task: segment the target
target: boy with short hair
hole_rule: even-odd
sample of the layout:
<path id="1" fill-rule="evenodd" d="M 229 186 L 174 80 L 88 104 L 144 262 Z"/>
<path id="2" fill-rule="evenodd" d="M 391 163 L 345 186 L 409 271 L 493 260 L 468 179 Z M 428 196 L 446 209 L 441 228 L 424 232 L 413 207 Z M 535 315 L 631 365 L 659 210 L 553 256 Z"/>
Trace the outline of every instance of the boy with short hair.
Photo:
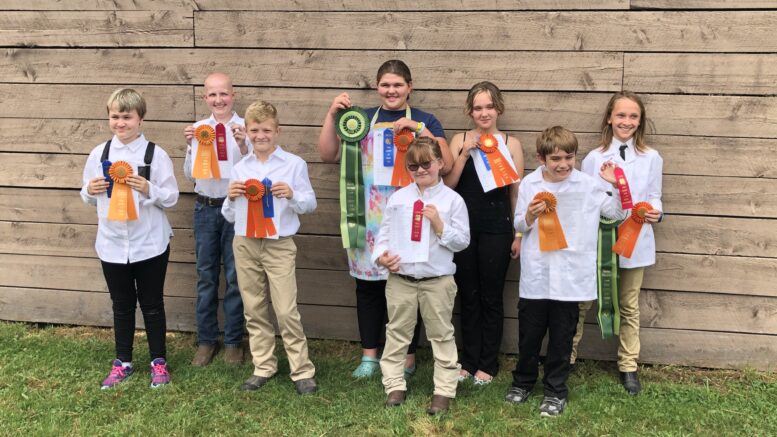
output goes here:
<path id="1" fill-rule="evenodd" d="M 578 317 L 578 302 L 596 299 L 597 232 L 600 215 L 614 219 L 624 219 L 627 213 L 621 207 L 617 189 L 611 197 L 605 192 L 594 178 L 574 168 L 578 143 L 574 133 L 562 127 L 556 126 L 545 130 L 537 138 L 537 157 L 542 165 L 523 179 L 519 189 L 514 225 L 517 232 L 524 233 L 521 248 L 521 274 L 519 288 L 519 360 L 513 373 L 512 386 L 505 397 L 508 402 L 521 403 L 526 401 L 538 377 L 538 359 L 543 339 L 547 331 L 549 338 L 543 380 L 545 396 L 540 406 L 541 416 L 551 417 L 561 414 L 565 408 L 568 391 L 566 384 L 570 369 L 570 355 Z M 598 172 L 601 178 L 614 185 L 614 163 L 605 161 Z"/>
<path id="2" fill-rule="evenodd" d="M 245 315 L 254 367 L 253 375 L 240 386 L 240 390 L 255 390 L 261 388 L 277 371 L 277 359 L 274 355 L 275 331 L 270 319 L 269 304 L 271 300 L 288 358 L 291 378 L 299 395 L 316 392 L 315 368 L 308 356 L 308 347 L 297 306 L 297 288 L 295 274 L 296 247 L 292 237 L 298 231 L 300 224 L 298 215 L 313 212 L 317 205 L 304 159 L 281 149 L 276 142 L 281 131 L 275 106 L 263 101 L 257 101 L 248 107 L 245 115 L 247 136 L 253 146 L 253 154 L 246 157 L 232 169 L 228 195 L 222 209 L 223 216 L 236 227 L 233 245 L 240 292 L 244 303 Z"/>
<path id="3" fill-rule="evenodd" d="M 197 196 L 194 212 L 194 230 L 196 255 L 197 287 L 196 315 L 198 335 L 198 348 L 192 361 L 192 366 L 201 367 L 209 365 L 217 352 L 219 330 L 217 317 L 219 276 L 223 259 L 226 288 L 223 301 L 224 317 L 224 359 L 227 364 L 237 365 L 243 362 L 242 344 L 244 328 L 243 306 L 238 287 L 232 248 L 234 230 L 231 224 L 225 221 L 220 211 L 228 190 L 228 174 L 220 174 L 211 178 L 195 178 L 192 171 L 198 157 L 193 157 L 191 143 L 196 128 L 206 124 L 217 130 L 223 129 L 224 134 L 220 140 L 230 149 L 232 165 L 250 152 L 246 144 L 239 145 L 235 137 L 244 136 L 244 121 L 232 110 L 235 96 L 230 77 L 222 73 L 212 73 L 205 79 L 203 98 L 211 112 L 211 116 L 185 128 L 184 133 L 188 145 L 184 166 L 184 173 L 187 179 L 194 182 Z"/>

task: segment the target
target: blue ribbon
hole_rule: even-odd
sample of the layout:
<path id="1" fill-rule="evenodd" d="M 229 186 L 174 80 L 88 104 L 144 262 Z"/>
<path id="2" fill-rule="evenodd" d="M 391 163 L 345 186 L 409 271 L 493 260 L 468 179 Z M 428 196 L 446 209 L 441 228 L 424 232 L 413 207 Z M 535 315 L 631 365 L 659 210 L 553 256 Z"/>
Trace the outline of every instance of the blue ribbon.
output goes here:
<path id="1" fill-rule="evenodd" d="M 392 129 L 384 129 L 383 154 L 383 160 L 384 166 L 389 167 L 394 167 L 394 133 Z"/>
<path id="2" fill-rule="evenodd" d="M 102 161 L 102 165 L 103 175 L 105 177 L 105 181 L 109 183 L 109 186 L 107 190 L 107 197 L 111 199 L 113 185 L 114 183 L 112 179 L 110 178 L 109 174 L 109 170 L 112 164 L 110 161 L 106 160 Z"/>
<path id="3" fill-rule="evenodd" d="M 265 190 L 265 194 L 262 198 L 263 213 L 264 217 L 269 218 L 274 217 L 274 207 L 273 196 L 271 193 L 272 181 L 266 178 L 261 181 L 264 186 Z"/>
<path id="4" fill-rule="evenodd" d="M 489 163 L 485 151 L 484 153 L 480 148 L 477 149 L 484 164 L 487 171 L 491 172 L 491 168 Z"/>

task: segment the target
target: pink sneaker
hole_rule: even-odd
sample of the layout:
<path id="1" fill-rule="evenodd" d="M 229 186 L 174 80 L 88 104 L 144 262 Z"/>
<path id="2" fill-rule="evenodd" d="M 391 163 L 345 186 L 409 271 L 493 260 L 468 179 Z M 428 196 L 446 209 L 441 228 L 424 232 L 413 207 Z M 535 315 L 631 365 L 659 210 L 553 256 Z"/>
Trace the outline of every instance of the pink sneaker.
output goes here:
<path id="1" fill-rule="evenodd" d="M 113 366 L 108 376 L 102 381 L 101 386 L 102 390 L 109 389 L 114 387 L 128 378 L 133 374 L 134 370 L 132 366 L 123 366 L 120 360 L 117 359 L 113 361 Z"/>
<path id="2" fill-rule="evenodd" d="M 164 358 L 156 358 L 151 363 L 151 388 L 156 388 L 170 383 L 170 377 L 168 369 L 166 362 Z"/>

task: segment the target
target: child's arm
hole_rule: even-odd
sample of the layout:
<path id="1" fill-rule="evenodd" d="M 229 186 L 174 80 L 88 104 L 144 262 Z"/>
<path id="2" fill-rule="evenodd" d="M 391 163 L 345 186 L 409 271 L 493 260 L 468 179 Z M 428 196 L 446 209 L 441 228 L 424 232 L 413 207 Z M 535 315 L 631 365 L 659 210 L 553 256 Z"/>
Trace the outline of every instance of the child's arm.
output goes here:
<path id="1" fill-rule="evenodd" d="M 391 228 L 392 205 L 390 196 L 385 209 L 373 250 L 371 261 L 372 263 L 386 268 L 393 272 L 397 272 L 399 268 L 400 259 L 398 255 L 391 255 L 389 252 L 389 236 Z"/>
<path id="2" fill-rule="evenodd" d="M 600 200 L 600 214 L 610 219 L 621 220 L 625 219 L 628 214 L 628 210 L 624 210 L 621 203 L 619 190 L 617 188 L 614 172 L 616 165 L 611 161 L 606 161 L 601 166 L 599 170 L 599 176 L 611 185 L 611 193 L 606 192 L 602 187 L 597 184 L 596 192 L 602 196 Z"/>
<path id="3" fill-rule="evenodd" d="M 443 180 L 446 185 L 451 188 L 455 188 L 458 184 L 464 167 L 470 155 L 470 151 L 476 147 L 476 140 L 471 134 L 470 137 L 465 139 L 463 134 L 460 133 L 455 135 L 452 139 L 450 147 L 453 156 L 455 155 L 452 168 L 449 173 L 444 176 Z"/>
<path id="4" fill-rule="evenodd" d="M 192 176 L 193 161 L 192 156 L 192 148 L 191 144 L 193 136 L 194 136 L 195 128 L 192 124 L 184 128 L 184 135 L 187 145 L 185 156 L 184 167 L 183 166 L 185 178 L 191 182 L 195 182 L 195 180 Z"/>
<path id="5" fill-rule="evenodd" d="M 351 107 L 350 96 L 346 93 L 342 93 L 334 99 L 328 110 L 323 123 L 319 137 L 318 148 L 321 157 L 324 162 L 333 163 L 338 162 L 340 158 L 340 142 L 336 134 L 335 123 L 335 119 L 336 115 L 339 110 Z"/>
<path id="6" fill-rule="evenodd" d="M 470 242 L 470 232 L 467 208 L 463 200 L 460 196 L 456 196 L 451 205 L 450 212 L 450 219 L 449 223 L 444 223 L 441 218 L 435 206 L 430 204 L 425 205 L 423 211 L 423 215 L 430 220 L 433 230 L 438 236 L 440 244 L 453 252 L 458 252 L 467 248 Z"/>
<path id="7" fill-rule="evenodd" d="M 155 206 L 162 208 L 169 208 L 174 206 L 177 202 L 179 195 L 179 191 L 175 177 L 173 165 L 172 161 L 167 154 L 161 147 L 157 146 L 151 166 L 152 181 L 148 181 L 143 177 L 134 175 L 130 177 L 134 180 L 128 181 L 128 185 L 144 194 L 147 198 L 140 197 L 140 202 L 141 206 L 147 202 L 151 202 Z"/>
<path id="8" fill-rule="evenodd" d="M 508 140 L 507 145 L 516 168 L 516 171 L 522 179 L 524 168 L 523 152 L 521 143 L 516 137 L 509 137 Z M 509 192 L 511 207 L 511 211 L 514 218 L 517 205 L 517 201 L 520 181 L 510 185 Z M 520 232 L 516 232 L 511 247 L 511 257 L 514 259 L 519 258 L 522 235 Z"/>
<path id="9" fill-rule="evenodd" d="M 648 190 L 648 202 L 655 208 L 646 214 L 647 222 L 654 223 L 660 222 L 663 218 L 662 193 L 662 175 L 663 161 L 661 157 L 657 156 L 655 160 L 652 160 L 649 173 Z"/>
<path id="10" fill-rule="evenodd" d="M 524 184 L 520 184 L 518 191 L 518 198 L 514 218 L 514 229 L 519 233 L 524 234 L 530 231 L 533 226 L 536 216 L 533 216 L 530 211 L 530 206 L 533 206 L 533 202 L 529 197 L 528 189 Z"/>
<path id="11" fill-rule="evenodd" d="M 92 205 L 96 205 L 97 201 L 96 196 L 107 191 L 109 184 L 102 175 L 96 177 L 96 169 L 98 169 L 100 164 L 99 159 L 99 155 L 102 151 L 102 147 L 98 147 L 91 152 L 87 159 L 82 175 L 82 188 L 80 194 L 83 202 Z"/>
<path id="12" fill-rule="evenodd" d="M 292 183 L 294 186 L 293 190 L 289 184 L 282 182 L 278 182 L 274 183 L 271 189 L 273 195 L 282 198 L 287 198 L 289 201 L 289 205 L 296 214 L 304 214 L 312 212 L 317 208 L 317 202 L 313 188 L 309 178 L 307 164 L 300 159 L 294 169 Z"/>
<path id="13" fill-rule="evenodd" d="M 221 213 L 228 222 L 233 223 L 235 222 L 236 213 L 234 206 L 234 200 L 241 196 L 245 196 L 245 185 L 243 180 L 239 178 L 239 177 L 234 166 L 231 171 L 229 187 L 228 188 L 227 197 L 222 205 Z"/>

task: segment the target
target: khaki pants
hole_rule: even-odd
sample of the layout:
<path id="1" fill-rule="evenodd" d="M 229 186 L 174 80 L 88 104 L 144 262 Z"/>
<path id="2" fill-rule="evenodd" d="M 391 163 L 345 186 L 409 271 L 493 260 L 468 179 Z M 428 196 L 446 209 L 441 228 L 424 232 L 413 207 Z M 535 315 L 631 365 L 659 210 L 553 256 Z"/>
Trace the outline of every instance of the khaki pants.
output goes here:
<path id="1" fill-rule="evenodd" d="M 308 348 L 296 302 L 297 290 L 295 271 L 296 246 L 291 237 L 281 238 L 277 240 L 248 238 L 235 235 L 233 242 L 233 248 L 240 292 L 243 300 L 246 323 L 256 376 L 271 377 L 277 372 L 277 359 L 274 354 L 275 344 L 275 329 L 270 319 L 269 306 L 271 300 L 287 355 L 291 372 L 290 376 L 293 381 L 314 377 L 315 368 L 308 356 Z"/>
<path id="2" fill-rule="evenodd" d="M 643 279 L 644 267 L 632 269 L 619 269 L 619 294 L 620 328 L 618 356 L 618 367 L 621 372 L 632 372 L 637 370 L 637 361 L 640 351 L 639 328 L 640 324 L 639 303 L 639 294 Z"/>
<path id="3" fill-rule="evenodd" d="M 452 321 L 452 314 L 457 288 L 452 276 L 445 276 L 418 282 L 409 281 L 392 274 L 388 279 L 386 290 L 388 317 L 385 346 L 380 363 L 383 376 L 382 381 L 386 393 L 397 390 L 408 390 L 404 376 L 404 365 L 407 349 L 411 341 L 417 321 L 417 313 L 420 309 L 427 336 L 431 344 L 434 358 L 434 394 L 454 398 L 456 394 L 458 371 L 458 357 Z"/>
<path id="4" fill-rule="evenodd" d="M 572 349 L 570 357 L 570 363 L 575 364 L 577 356 L 577 349 L 580 341 L 583 335 L 585 318 L 587 314 L 593 305 L 597 301 L 582 301 L 578 304 L 579 310 L 579 316 L 575 335 L 573 338 Z"/>

